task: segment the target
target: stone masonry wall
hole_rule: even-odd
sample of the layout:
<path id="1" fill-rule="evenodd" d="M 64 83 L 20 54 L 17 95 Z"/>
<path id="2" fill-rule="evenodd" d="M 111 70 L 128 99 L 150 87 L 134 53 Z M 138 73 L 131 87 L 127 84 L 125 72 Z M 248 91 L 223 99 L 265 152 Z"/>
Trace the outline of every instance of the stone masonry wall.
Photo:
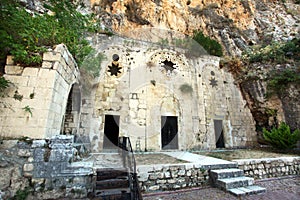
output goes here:
<path id="1" fill-rule="evenodd" d="M 170 190 L 180 189 L 188 187 L 198 187 L 205 186 L 209 185 L 209 176 L 208 169 L 203 169 L 200 164 L 189 163 L 185 164 L 177 165 L 179 164 L 167 165 L 143 166 L 138 166 L 138 178 L 140 186 L 142 191 L 148 192 Z"/>
<path id="2" fill-rule="evenodd" d="M 157 165 L 153 166 L 147 165 L 142 166 L 138 166 L 138 178 L 142 191 L 147 192 L 170 190 L 180 189 L 184 188 L 193 187 L 200 187 L 210 185 L 209 171 L 208 167 L 204 168 L 200 164 L 190 163 L 185 163 L 183 164 Z M 240 169 L 244 170 L 245 176 L 252 177 L 256 179 L 261 179 L 275 177 L 279 177 L 291 175 L 300 175 L 300 157 L 283 157 L 281 158 L 271 158 L 257 159 L 235 160 L 237 162 Z"/>
<path id="3" fill-rule="evenodd" d="M 74 136 L 59 135 L 47 140 L 40 140 L 10 141 L 4 140 L 0 147 L 0 175 L 0 198 L 9 199 L 17 194 L 17 191 L 31 191 L 33 197 L 30 199 L 50 199 L 71 198 L 69 199 L 87 197 L 88 193 L 92 192 L 93 186 L 93 172 L 92 165 L 88 162 L 74 162 L 74 160 L 77 156 L 77 151 L 73 146 Z"/>
<path id="4" fill-rule="evenodd" d="M 72 56 L 68 51 L 65 45 L 60 44 L 52 51 L 44 53 L 42 66 L 40 68 L 34 67 L 23 67 L 14 64 L 11 55 L 7 59 L 7 64 L 5 67 L 5 73 L 4 77 L 12 83 L 10 87 L 5 91 L 6 95 L 5 97 L 1 98 L 0 111 L 0 136 L 10 138 L 15 138 L 23 136 L 27 136 L 33 138 L 44 138 L 59 134 L 61 130 L 62 122 L 66 107 L 68 96 L 70 89 L 75 82 L 78 82 L 79 72 L 77 65 Z"/>
<path id="5" fill-rule="evenodd" d="M 256 179 L 261 179 L 274 177 L 278 177 L 290 175 L 300 175 L 300 157 L 283 157 L 279 158 L 273 158 L 255 159 L 251 159 L 235 160 L 238 164 L 240 169 L 244 170 L 245 175 L 248 176 L 254 177 Z"/>

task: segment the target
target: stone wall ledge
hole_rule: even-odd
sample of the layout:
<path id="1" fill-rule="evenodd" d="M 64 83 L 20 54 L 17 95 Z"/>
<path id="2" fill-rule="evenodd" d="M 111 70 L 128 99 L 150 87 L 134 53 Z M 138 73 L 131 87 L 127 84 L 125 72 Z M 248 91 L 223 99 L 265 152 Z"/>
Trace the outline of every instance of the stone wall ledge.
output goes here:
<path id="1" fill-rule="evenodd" d="M 275 161 L 282 162 L 289 162 L 298 161 L 300 164 L 300 156 L 295 156 L 297 157 L 285 157 L 269 158 L 252 159 L 242 159 L 232 160 L 233 162 L 237 162 L 239 166 L 240 165 L 249 164 L 266 163 L 270 163 Z"/>

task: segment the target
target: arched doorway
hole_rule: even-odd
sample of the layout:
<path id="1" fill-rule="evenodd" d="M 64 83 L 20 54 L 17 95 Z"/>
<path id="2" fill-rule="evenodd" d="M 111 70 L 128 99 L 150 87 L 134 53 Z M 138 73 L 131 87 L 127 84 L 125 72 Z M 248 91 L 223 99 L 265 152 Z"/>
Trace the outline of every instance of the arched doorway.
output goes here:
<path id="1" fill-rule="evenodd" d="M 80 116 L 81 106 L 81 92 L 79 84 L 75 83 L 71 88 L 69 94 L 66 107 L 66 112 L 65 110 L 63 125 L 62 129 L 62 134 L 69 135 L 74 135 L 79 133 L 78 129 L 79 129 Z"/>

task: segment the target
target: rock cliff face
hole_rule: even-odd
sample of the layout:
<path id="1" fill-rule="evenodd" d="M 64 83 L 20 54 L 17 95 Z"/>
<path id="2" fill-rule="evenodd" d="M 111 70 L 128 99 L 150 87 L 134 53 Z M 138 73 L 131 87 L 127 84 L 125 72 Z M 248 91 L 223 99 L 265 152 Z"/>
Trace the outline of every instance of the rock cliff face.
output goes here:
<path id="1" fill-rule="evenodd" d="M 190 35 L 196 30 L 200 30 L 211 37 L 217 40 L 222 44 L 227 55 L 235 56 L 239 56 L 244 49 L 248 46 L 258 43 L 267 42 L 273 40 L 287 40 L 299 36 L 300 12 L 300 5 L 293 0 L 282 1 L 282 0 L 206 0 L 91 0 L 85 4 L 90 4 L 93 12 L 97 14 L 106 28 L 110 28 L 120 34 L 124 33 L 136 28 L 147 27 L 153 27 L 178 31 Z"/>
<path id="2" fill-rule="evenodd" d="M 94 13 L 99 20 L 103 29 L 111 30 L 116 34 L 128 36 L 128 32 L 134 31 L 139 32 L 139 28 L 153 28 L 170 29 L 191 36 L 196 29 L 220 42 L 226 55 L 234 57 L 239 57 L 245 49 L 256 44 L 267 44 L 273 41 L 283 41 L 290 40 L 294 38 L 300 38 L 300 0 L 75 0 L 73 1 L 87 6 L 79 9 L 85 13 Z M 266 82 L 261 77 L 260 80 L 249 80 L 238 84 L 240 88 L 256 122 L 258 127 L 272 126 L 277 121 L 287 121 L 293 129 L 299 128 L 300 110 L 298 101 L 300 92 L 298 86 L 291 85 L 287 94 L 282 97 L 275 97 L 267 101 L 263 98 L 266 93 Z M 48 11 L 42 7 L 42 0 L 20 0 L 30 9 L 43 13 Z M 276 64 L 263 65 L 262 63 L 256 63 L 252 70 L 255 75 L 260 70 L 266 72 L 282 68 L 275 66 Z M 288 66 L 299 69 L 299 64 L 292 64 Z M 250 75 L 249 68 L 245 67 L 246 72 Z M 145 37 L 144 32 L 140 32 L 139 35 Z M 275 117 L 273 111 L 278 112 Z"/>

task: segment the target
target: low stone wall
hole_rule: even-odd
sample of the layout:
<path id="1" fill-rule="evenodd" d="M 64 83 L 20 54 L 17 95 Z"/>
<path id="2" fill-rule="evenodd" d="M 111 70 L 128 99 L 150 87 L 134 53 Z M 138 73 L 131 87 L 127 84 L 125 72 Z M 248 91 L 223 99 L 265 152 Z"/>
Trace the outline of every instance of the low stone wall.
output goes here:
<path id="1" fill-rule="evenodd" d="M 261 179 L 274 177 L 278 177 L 290 175 L 300 175 L 300 157 L 282 157 L 278 158 L 271 158 L 257 159 L 253 159 L 233 160 L 238 163 L 239 168 L 243 170 L 245 174 L 245 176 L 249 176 L 254 178 L 257 179 Z"/>
<path id="2" fill-rule="evenodd" d="M 171 190 L 186 188 L 191 187 L 200 187 L 210 185 L 209 169 L 200 165 L 202 164 L 190 163 L 185 163 L 183 164 L 157 165 L 152 166 L 148 165 L 142 166 L 138 166 L 138 178 L 141 188 L 143 192 L 149 192 Z M 242 160 L 234 160 L 238 165 L 240 169 L 244 170 L 245 176 L 252 177 L 256 179 L 259 179 L 275 177 L 279 177 L 291 175 L 300 175 L 300 157 L 283 157 L 279 158 L 252 159 Z"/>
<path id="3" fill-rule="evenodd" d="M 207 169 L 203 169 L 200 164 L 187 163 L 179 165 L 178 164 L 162 165 L 156 165 L 152 166 L 148 165 L 142 166 L 138 166 L 138 178 L 140 186 L 142 191 L 147 192 L 171 190 L 180 189 L 190 187 L 198 187 L 205 186 L 209 185 L 209 174 Z"/>

